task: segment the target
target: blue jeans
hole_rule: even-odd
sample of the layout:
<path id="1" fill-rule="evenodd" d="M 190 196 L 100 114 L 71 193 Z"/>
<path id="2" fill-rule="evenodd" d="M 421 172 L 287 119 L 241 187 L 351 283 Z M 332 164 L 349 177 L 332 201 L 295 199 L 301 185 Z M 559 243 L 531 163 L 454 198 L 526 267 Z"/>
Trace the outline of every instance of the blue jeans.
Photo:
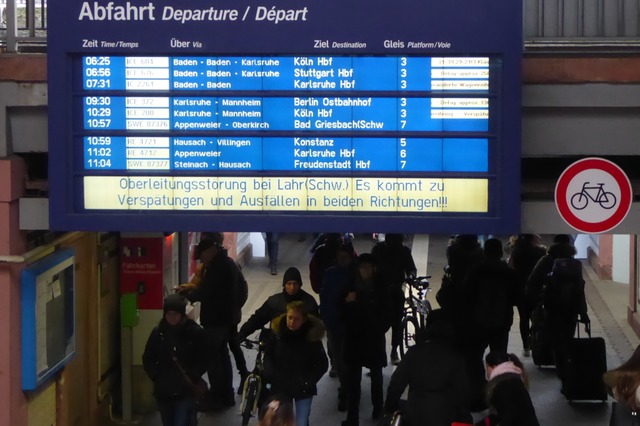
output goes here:
<path id="1" fill-rule="evenodd" d="M 313 397 L 303 399 L 295 399 L 294 404 L 295 404 L 295 408 L 296 426 L 309 426 L 309 419 Z"/>
<path id="2" fill-rule="evenodd" d="M 157 402 L 163 426 L 192 426 L 197 424 L 197 418 L 196 403 L 193 397 L 189 396 L 178 400 L 158 400 Z"/>

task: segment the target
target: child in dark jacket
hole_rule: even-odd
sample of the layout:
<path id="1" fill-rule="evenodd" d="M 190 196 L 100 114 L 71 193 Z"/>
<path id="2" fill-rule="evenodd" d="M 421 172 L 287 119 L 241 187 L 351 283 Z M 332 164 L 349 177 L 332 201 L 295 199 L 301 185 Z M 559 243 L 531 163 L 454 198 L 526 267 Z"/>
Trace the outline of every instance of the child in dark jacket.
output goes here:
<path id="1" fill-rule="evenodd" d="M 167 297 L 164 302 L 164 315 L 158 326 L 153 329 L 147 341 L 143 355 L 143 368 L 154 383 L 154 393 L 160 413 L 163 426 L 193 426 L 197 424 L 196 395 L 201 389 L 199 385 L 206 370 L 205 347 L 204 333 L 202 328 L 192 320 L 186 317 L 186 311 L 187 301 L 182 295 L 175 294 Z"/>
<path id="2" fill-rule="evenodd" d="M 540 426 L 528 390 L 528 383 L 526 373 L 522 364 L 516 355 L 498 352 L 490 352 L 485 359 L 489 381 L 486 387 L 486 400 L 491 412 L 491 425 L 500 426 Z"/>

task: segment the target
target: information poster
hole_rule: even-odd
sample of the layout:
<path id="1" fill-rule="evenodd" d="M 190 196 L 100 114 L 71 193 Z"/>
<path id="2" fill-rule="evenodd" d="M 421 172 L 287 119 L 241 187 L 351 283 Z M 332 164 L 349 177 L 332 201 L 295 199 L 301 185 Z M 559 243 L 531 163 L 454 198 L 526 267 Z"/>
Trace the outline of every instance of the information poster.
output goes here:
<path id="1" fill-rule="evenodd" d="M 71 0 L 51 9 L 49 62 L 51 223 L 53 229 L 144 231 L 185 231 L 210 227 L 238 231 L 347 231 L 508 233 L 519 231 L 520 95 L 520 67 L 522 46 L 521 5 L 507 0 L 485 3 L 469 0 L 434 2 L 403 0 L 397 2 L 282 0 L 274 4 L 256 0 L 129 2 Z"/>

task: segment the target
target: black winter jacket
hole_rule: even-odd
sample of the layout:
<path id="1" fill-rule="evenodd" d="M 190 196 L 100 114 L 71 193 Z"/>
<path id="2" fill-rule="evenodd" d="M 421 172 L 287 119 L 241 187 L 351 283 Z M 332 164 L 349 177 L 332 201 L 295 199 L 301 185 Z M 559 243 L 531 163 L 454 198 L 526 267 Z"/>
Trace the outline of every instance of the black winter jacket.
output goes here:
<path id="1" fill-rule="evenodd" d="M 345 303 L 343 308 L 346 332 L 345 336 L 344 359 L 348 365 L 359 365 L 369 368 L 379 368 L 387 365 L 385 334 L 389 327 L 391 316 L 391 306 L 387 291 L 384 285 L 377 281 L 367 284 L 361 283 L 357 278 L 352 289 L 356 294 L 356 301 Z"/>
<path id="2" fill-rule="evenodd" d="M 308 314 L 319 318 L 319 308 L 315 298 L 300 288 L 296 295 L 290 296 L 283 288 L 283 291 L 269 297 L 242 326 L 238 334 L 241 341 L 254 332 L 260 329 L 277 317 L 285 313 L 287 304 L 294 301 L 302 301 L 305 309 Z"/>
<path id="3" fill-rule="evenodd" d="M 201 301 L 201 306 L 200 321 L 203 327 L 229 326 L 237 323 L 237 313 L 239 301 L 236 300 L 238 292 L 236 290 L 239 271 L 234 261 L 227 254 L 226 250 L 221 251 L 208 265 L 204 265 L 204 269 L 200 285 L 194 290 L 187 294 L 187 298 L 192 302 Z"/>
<path id="4" fill-rule="evenodd" d="M 539 259 L 528 278 L 525 288 L 525 297 L 534 305 L 541 303 L 542 299 L 542 294 L 545 282 L 547 276 L 552 270 L 555 259 L 564 258 L 572 258 L 575 254 L 575 248 L 569 244 L 555 243 L 548 248 L 547 253 Z"/>
<path id="5" fill-rule="evenodd" d="M 499 426 L 539 426 L 539 422 L 536 415 L 530 396 L 522 381 L 520 375 L 513 373 L 505 373 L 495 377 L 488 382 L 486 389 L 487 401 L 491 411 L 493 419 L 492 424 Z"/>
<path id="6" fill-rule="evenodd" d="M 192 381 L 198 380 L 206 370 L 205 343 L 203 329 L 191 319 L 187 319 L 181 324 L 175 327 L 170 326 L 163 318 L 159 325 L 154 328 L 149 337 L 142 357 L 144 369 L 154 383 L 154 395 L 158 400 L 169 399 L 179 399 L 193 394 L 193 389 L 173 359 L 174 355 Z"/>
<path id="7" fill-rule="evenodd" d="M 266 347 L 265 358 L 265 376 L 272 386 L 272 391 L 294 399 L 305 399 L 317 394 L 316 385 L 328 369 L 328 360 L 322 342 L 325 330 L 321 321 L 317 317 L 309 316 L 299 330 L 293 331 L 289 330 L 286 323 L 286 313 L 272 321 L 272 329 L 273 333 Z"/>
<path id="8" fill-rule="evenodd" d="M 519 293 L 520 301 L 525 302 L 531 305 L 535 305 L 535 301 L 525 297 L 525 290 L 527 282 L 533 270 L 540 259 L 546 254 L 546 250 L 544 246 L 531 244 L 524 241 L 516 243 L 509 258 L 509 265 L 514 268 L 518 277 Z"/>
<path id="9" fill-rule="evenodd" d="M 488 257 L 470 271 L 465 282 L 463 295 L 465 308 L 464 313 L 471 330 L 483 332 L 490 329 L 497 330 L 509 330 L 513 322 L 513 308 L 519 301 L 520 289 L 516 272 L 501 260 Z"/>
<path id="10" fill-rule="evenodd" d="M 382 282 L 386 285 L 391 285 L 400 286 L 405 280 L 406 276 L 416 273 L 416 266 L 410 249 L 406 245 L 392 246 L 385 242 L 379 242 L 373 248 L 371 252 L 377 262 L 377 270 Z"/>
<path id="11" fill-rule="evenodd" d="M 454 420 L 463 420 L 470 396 L 464 358 L 447 343 L 436 341 L 427 341 L 410 349 L 397 367 L 393 374 L 388 388 L 385 406 L 385 411 L 394 413 L 398 408 L 400 399 L 406 387 L 409 386 L 407 407 L 405 415 L 406 424 L 410 426 L 450 426 Z"/>

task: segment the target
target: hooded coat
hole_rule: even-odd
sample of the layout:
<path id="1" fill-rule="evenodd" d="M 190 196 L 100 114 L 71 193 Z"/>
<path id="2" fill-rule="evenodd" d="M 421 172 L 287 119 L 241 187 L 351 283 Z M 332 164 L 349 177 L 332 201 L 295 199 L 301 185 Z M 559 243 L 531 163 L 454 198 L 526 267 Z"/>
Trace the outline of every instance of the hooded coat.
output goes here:
<path id="1" fill-rule="evenodd" d="M 204 335 L 203 329 L 191 319 L 185 319 L 183 323 L 173 327 L 163 318 L 158 326 L 154 328 L 149 337 L 142 357 L 144 370 L 154 383 L 154 395 L 158 400 L 177 399 L 193 395 L 193 388 L 174 360 L 174 356 L 193 384 L 205 374 L 207 364 Z"/>
<path id="2" fill-rule="evenodd" d="M 304 399 L 309 398 L 317 394 L 317 383 L 328 369 L 328 360 L 322 342 L 325 332 L 322 322 L 314 316 L 308 316 L 306 320 L 298 330 L 292 331 L 287 327 L 286 314 L 282 314 L 272 321 L 272 335 L 267 345 L 265 355 L 265 376 L 272 387 L 273 392 L 295 399 Z"/>
<path id="3" fill-rule="evenodd" d="M 264 326 L 278 316 L 286 313 L 286 308 L 289 303 L 295 301 L 300 301 L 304 304 L 304 308 L 307 313 L 319 318 L 319 308 L 315 298 L 301 288 L 295 295 L 291 296 L 283 288 L 282 292 L 276 294 L 269 297 L 242 326 L 238 334 L 240 339 L 243 339 Z M 302 287 L 302 280 L 299 271 L 295 268 L 289 268 L 283 276 L 283 287 L 292 277 L 299 281 Z"/>

